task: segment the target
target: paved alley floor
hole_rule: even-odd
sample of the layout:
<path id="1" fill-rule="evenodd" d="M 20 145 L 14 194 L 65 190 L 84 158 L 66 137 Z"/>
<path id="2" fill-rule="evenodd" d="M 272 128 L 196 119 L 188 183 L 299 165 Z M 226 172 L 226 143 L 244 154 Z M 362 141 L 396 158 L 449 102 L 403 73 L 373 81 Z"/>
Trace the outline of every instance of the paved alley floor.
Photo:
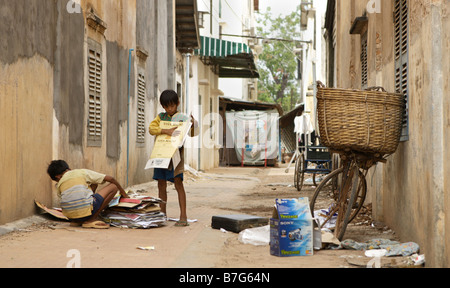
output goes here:
<path id="1" fill-rule="evenodd" d="M 68 223 L 45 216 L 37 217 L 43 220 L 28 227 L 0 236 L 0 267 L 61 268 L 70 267 L 76 264 L 83 268 L 268 268 L 325 268 L 356 267 L 349 264 L 348 258 L 357 258 L 367 262 L 362 251 L 338 250 L 327 250 L 315 251 L 314 256 L 281 258 L 269 255 L 269 246 L 257 246 L 239 243 L 237 233 L 226 233 L 211 228 L 211 216 L 237 214 L 256 215 L 270 218 L 275 198 L 288 198 L 311 197 L 314 189 L 311 185 L 299 193 L 293 186 L 293 168 L 285 174 L 285 167 L 276 168 L 250 167 L 227 167 L 214 169 L 196 176 L 186 172 L 185 180 L 188 202 L 188 218 L 198 220 L 187 227 L 175 227 L 174 222 L 170 222 L 164 227 L 146 230 L 135 230 L 116 228 L 105 230 L 93 230 L 70 227 Z M 368 225 L 364 227 L 349 225 L 348 235 L 357 241 L 363 241 L 373 238 L 395 238 L 393 231 L 386 233 Z M 173 186 L 169 186 L 168 217 L 179 218 L 177 194 Z M 151 182 L 130 188 L 146 191 L 151 196 L 158 196 L 156 183 Z M 154 247 L 154 250 L 140 250 L 136 247 Z"/>

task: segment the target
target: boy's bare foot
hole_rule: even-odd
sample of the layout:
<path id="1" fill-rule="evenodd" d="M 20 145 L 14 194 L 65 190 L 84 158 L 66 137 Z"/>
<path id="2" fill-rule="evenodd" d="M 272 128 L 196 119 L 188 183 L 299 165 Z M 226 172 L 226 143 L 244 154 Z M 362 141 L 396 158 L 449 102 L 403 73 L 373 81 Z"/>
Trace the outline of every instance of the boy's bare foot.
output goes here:
<path id="1" fill-rule="evenodd" d="M 190 226 L 188 222 L 189 221 L 183 221 L 181 220 L 179 221 L 173 226 L 178 227 L 185 227 Z"/>

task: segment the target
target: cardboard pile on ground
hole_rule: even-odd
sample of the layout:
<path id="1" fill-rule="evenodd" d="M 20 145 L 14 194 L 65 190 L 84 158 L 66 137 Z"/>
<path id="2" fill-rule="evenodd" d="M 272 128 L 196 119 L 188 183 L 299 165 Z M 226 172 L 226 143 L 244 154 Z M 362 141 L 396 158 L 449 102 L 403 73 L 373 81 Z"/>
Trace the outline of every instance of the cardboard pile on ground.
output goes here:
<path id="1" fill-rule="evenodd" d="M 128 199 L 117 197 L 113 199 L 110 204 L 110 207 L 104 211 L 101 215 L 102 220 L 111 225 L 117 227 L 135 229 L 144 229 L 155 228 L 163 226 L 166 224 L 166 215 L 162 213 L 159 205 L 163 200 L 149 196 L 136 196 L 136 197 Z"/>

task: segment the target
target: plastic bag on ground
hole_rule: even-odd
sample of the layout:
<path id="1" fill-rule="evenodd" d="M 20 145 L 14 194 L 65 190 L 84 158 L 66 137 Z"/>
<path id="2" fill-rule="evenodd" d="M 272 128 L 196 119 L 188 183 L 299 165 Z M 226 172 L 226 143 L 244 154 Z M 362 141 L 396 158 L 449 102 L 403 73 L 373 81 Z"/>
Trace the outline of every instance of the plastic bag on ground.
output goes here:
<path id="1" fill-rule="evenodd" d="M 245 244 L 249 244 L 257 246 L 260 246 L 269 245 L 270 241 L 270 227 L 269 225 L 261 227 L 245 229 L 239 233 L 238 239 L 241 243 Z"/>

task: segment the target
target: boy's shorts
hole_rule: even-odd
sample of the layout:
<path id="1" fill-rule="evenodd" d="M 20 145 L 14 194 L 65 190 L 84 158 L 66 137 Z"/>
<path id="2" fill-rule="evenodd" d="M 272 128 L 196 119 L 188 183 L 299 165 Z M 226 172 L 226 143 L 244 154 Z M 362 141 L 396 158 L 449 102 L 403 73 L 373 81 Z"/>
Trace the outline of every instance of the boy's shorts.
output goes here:
<path id="1" fill-rule="evenodd" d="M 184 180 L 184 176 L 183 173 L 178 175 L 175 177 L 174 176 L 174 172 L 173 168 L 172 170 L 156 168 L 154 170 L 154 174 L 153 179 L 156 180 L 165 180 L 174 183 L 174 178 L 180 178 L 181 178 L 182 182 Z"/>
<path id="2" fill-rule="evenodd" d="M 92 195 L 93 199 L 93 208 L 91 216 L 83 217 L 85 218 L 76 219 L 72 219 L 73 221 L 78 222 L 84 222 L 90 219 L 92 216 L 93 215 L 99 211 L 104 201 L 104 199 L 101 195 L 97 194 L 94 194 Z"/>

